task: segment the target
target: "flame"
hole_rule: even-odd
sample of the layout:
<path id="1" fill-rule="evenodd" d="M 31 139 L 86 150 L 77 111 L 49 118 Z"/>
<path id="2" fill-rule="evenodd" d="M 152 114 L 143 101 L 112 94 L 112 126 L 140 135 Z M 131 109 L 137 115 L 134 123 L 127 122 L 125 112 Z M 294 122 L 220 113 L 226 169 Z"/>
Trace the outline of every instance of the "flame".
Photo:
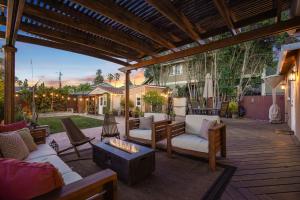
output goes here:
<path id="1" fill-rule="evenodd" d="M 113 138 L 114 139 L 109 139 L 109 144 L 120 149 L 130 153 L 137 153 L 139 151 L 137 147 L 133 144 L 123 141 L 119 139 Z"/>

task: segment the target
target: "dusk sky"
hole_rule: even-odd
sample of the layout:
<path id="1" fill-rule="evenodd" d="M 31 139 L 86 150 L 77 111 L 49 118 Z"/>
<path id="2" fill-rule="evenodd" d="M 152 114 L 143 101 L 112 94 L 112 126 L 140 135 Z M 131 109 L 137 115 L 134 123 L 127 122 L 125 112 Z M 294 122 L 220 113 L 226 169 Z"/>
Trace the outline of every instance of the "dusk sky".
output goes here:
<path id="1" fill-rule="evenodd" d="M 97 69 L 101 69 L 105 78 L 108 73 L 114 73 L 118 72 L 121 74 L 123 74 L 117 70 L 121 67 L 120 65 L 102 60 L 88 56 L 82 55 L 75 53 L 40 46 L 26 43 L 17 42 L 16 45 L 17 50 L 16 57 L 16 75 L 19 79 L 23 80 L 27 78 L 31 84 L 32 80 L 32 72 L 31 61 L 32 59 L 33 73 L 33 83 L 39 80 L 44 81 L 46 85 L 57 86 L 58 76 L 58 72 L 61 71 L 63 75 L 62 77 L 63 85 L 77 85 L 80 83 L 91 82 L 94 78 Z M 133 78 L 137 84 L 143 81 L 143 74 L 141 70 L 140 72 L 133 74 Z M 121 85 L 123 81 L 121 76 L 121 80 L 117 83 L 117 87 Z M 2 46 L 5 40 L 1 40 L 1 44 Z"/>

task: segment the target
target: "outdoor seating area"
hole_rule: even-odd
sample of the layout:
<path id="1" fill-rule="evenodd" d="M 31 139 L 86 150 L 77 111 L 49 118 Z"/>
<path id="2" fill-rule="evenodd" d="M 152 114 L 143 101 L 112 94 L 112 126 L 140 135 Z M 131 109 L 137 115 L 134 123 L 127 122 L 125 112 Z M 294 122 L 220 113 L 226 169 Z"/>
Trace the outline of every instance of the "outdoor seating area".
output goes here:
<path id="1" fill-rule="evenodd" d="M 212 200 L 286 200 L 298 200 L 300 196 L 300 73 L 300 0 L 251 0 L 247 1 L 233 0 L 96 0 L 10 0 L 0 2 L 0 23 L 3 27 L 0 36 L 3 47 L 3 70 L 0 62 L 0 200 L 26 200 L 30 199 L 51 200 L 90 200 L 94 199 L 113 200 L 191 200 L 195 199 Z M 42 63 L 48 56 L 62 68 L 69 69 L 65 72 L 58 71 L 57 87 L 49 85 L 54 82 L 45 67 L 55 65 L 50 62 Z M 61 53 L 40 55 L 36 46 L 29 48 L 24 43 L 75 53 L 68 57 Z M 91 63 L 76 58 L 83 55 L 94 58 Z M 62 56 L 70 58 L 71 64 L 64 67 Z M 33 54 L 41 64 L 34 68 L 32 58 Z M 27 64 L 23 60 L 30 60 L 31 80 Z M 96 66 L 100 66 L 93 76 L 91 70 Z M 18 77 L 23 74 L 27 77 L 22 82 Z"/>

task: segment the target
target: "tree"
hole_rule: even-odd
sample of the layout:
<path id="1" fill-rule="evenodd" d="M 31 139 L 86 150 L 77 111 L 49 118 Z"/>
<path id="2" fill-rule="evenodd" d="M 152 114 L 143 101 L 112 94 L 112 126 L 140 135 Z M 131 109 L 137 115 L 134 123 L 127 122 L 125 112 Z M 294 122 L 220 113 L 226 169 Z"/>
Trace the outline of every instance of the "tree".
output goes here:
<path id="1" fill-rule="evenodd" d="M 107 80 L 111 83 L 114 78 L 114 75 L 110 73 L 107 75 Z"/>
<path id="2" fill-rule="evenodd" d="M 102 74 L 102 70 L 100 69 L 98 69 L 96 73 L 96 76 L 94 80 L 94 84 L 96 85 L 104 82 L 104 78 Z"/>
<path id="3" fill-rule="evenodd" d="M 145 78 L 150 79 L 154 80 L 153 81 L 156 85 L 160 85 L 161 75 L 163 74 L 162 72 L 163 68 L 160 64 L 156 64 L 152 66 L 146 69 L 145 68 L 144 74 Z"/>
<path id="4" fill-rule="evenodd" d="M 161 96 L 159 92 L 155 91 L 149 91 L 144 95 L 143 96 L 143 100 L 146 104 L 150 104 L 151 106 L 152 112 L 160 112 L 162 111 L 162 107 L 161 107 L 163 104 L 165 100 L 163 96 Z"/>
<path id="5" fill-rule="evenodd" d="M 114 77 L 115 79 L 115 88 L 116 86 L 117 81 L 121 80 L 120 79 L 120 74 L 119 73 L 115 73 Z"/>

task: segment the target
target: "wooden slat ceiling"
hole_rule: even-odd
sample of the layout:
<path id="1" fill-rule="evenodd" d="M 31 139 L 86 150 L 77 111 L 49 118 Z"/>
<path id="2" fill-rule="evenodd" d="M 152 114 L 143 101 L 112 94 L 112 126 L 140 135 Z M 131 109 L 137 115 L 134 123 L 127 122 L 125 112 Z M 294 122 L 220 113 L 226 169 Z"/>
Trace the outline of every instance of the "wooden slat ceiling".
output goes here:
<path id="1" fill-rule="evenodd" d="M 65 50 L 77 52 L 104 59 L 127 66 L 131 63 L 159 56 L 165 52 L 178 52 L 178 48 L 190 44 L 190 46 L 200 46 L 204 43 L 209 43 L 208 38 L 221 34 L 226 34 L 230 36 L 234 34 L 239 34 L 239 28 L 246 26 L 259 20 L 271 18 L 275 18 L 278 12 L 277 5 L 280 6 L 280 11 L 289 9 L 291 4 L 290 0 L 279 0 L 281 4 L 278 4 L 278 0 L 171 0 L 160 0 L 156 1 L 150 0 L 50 0 L 26 0 L 26 4 L 24 8 L 22 21 L 19 32 L 21 40 L 30 42 L 31 38 L 36 45 L 41 39 L 47 42 L 40 41 L 41 44 L 52 44 L 47 46 L 56 47 L 61 49 L 65 46 Z M 0 14 L 0 21 L 1 25 L 5 25 L 6 19 L 6 0 L 0 0 L 1 9 Z M 227 11 L 225 13 L 219 8 L 223 8 Z"/>

